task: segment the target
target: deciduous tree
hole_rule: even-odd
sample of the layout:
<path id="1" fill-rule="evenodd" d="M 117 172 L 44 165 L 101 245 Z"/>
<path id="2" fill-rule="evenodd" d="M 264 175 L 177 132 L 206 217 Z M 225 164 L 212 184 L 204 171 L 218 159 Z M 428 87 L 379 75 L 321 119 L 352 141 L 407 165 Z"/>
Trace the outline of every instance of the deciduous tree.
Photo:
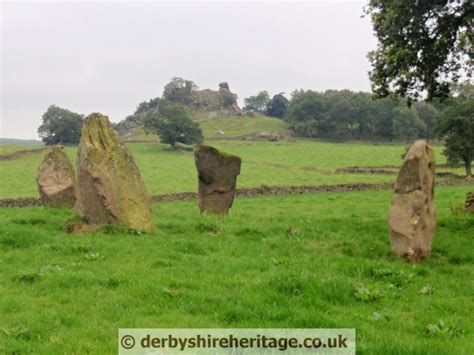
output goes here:
<path id="1" fill-rule="evenodd" d="M 81 135 L 84 116 L 59 107 L 52 104 L 43 115 L 42 118 L 42 124 L 38 129 L 38 134 L 46 145 L 64 144 L 65 145 L 79 143 Z"/>
<path id="2" fill-rule="evenodd" d="M 445 145 L 445 149 L 444 153 L 447 157 L 449 162 L 455 163 L 461 160 L 464 164 L 467 176 L 472 176 L 472 161 L 474 158 L 474 85 L 467 84 L 460 87 L 457 91 L 456 96 L 449 99 L 445 108 L 443 109 L 439 118 L 436 130 L 440 139 L 444 139 Z"/>
<path id="3" fill-rule="evenodd" d="M 436 97 L 444 97 L 448 95 L 451 81 L 457 81 L 463 73 L 472 73 L 474 37 L 474 2 L 470 0 L 426 0 L 422 1 L 404 0 L 369 0 L 366 11 L 371 17 L 375 34 L 378 40 L 378 48 L 368 54 L 372 67 L 370 74 L 373 92 L 380 97 L 385 97 L 393 92 L 410 100 L 416 100 L 423 92 L 427 93 L 429 99 Z"/>
<path id="4" fill-rule="evenodd" d="M 169 144 L 174 148 L 176 148 L 176 143 L 193 144 L 202 143 L 203 139 L 202 131 L 198 123 L 192 121 L 188 115 L 184 106 L 178 103 L 173 103 L 171 104 L 161 105 L 159 110 L 149 111 L 145 116 L 143 121 L 145 129 L 147 133 L 154 133 L 158 134 L 162 143 Z"/>

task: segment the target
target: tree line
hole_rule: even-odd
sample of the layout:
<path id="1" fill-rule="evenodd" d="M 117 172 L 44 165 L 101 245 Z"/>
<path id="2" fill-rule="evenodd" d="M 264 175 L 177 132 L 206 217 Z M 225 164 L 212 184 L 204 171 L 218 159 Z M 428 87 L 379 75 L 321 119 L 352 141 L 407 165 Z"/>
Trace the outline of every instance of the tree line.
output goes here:
<path id="1" fill-rule="evenodd" d="M 408 143 L 419 138 L 430 140 L 437 138 L 444 141 L 446 145 L 445 153 L 451 163 L 464 162 L 467 174 L 471 175 L 471 163 L 474 157 L 474 85 L 467 83 L 456 87 L 447 99 L 415 102 L 411 104 L 402 98 L 385 97 L 377 99 L 370 93 L 345 90 L 329 90 L 322 92 L 307 90 L 295 90 L 288 101 L 282 92 L 271 98 L 267 91 L 262 91 L 255 95 L 244 99 L 245 105 L 244 112 L 264 114 L 288 121 L 288 126 L 297 136 L 341 141 L 348 140 L 400 141 Z M 191 81 L 178 78 L 174 78 L 166 85 L 162 96 L 140 103 L 134 113 L 122 121 L 113 125 L 118 132 L 130 132 L 134 127 L 143 126 L 146 132 L 158 134 L 162 143 L 177 147 L 177 143 L 190 144 L 201 143 L 204 135 L 198 124 L 191 120 L 189 102 L 196 85 Z M 43 118 L 43 122 L 38 131 L 46 144 L 77 144 L 80 138 L 82 122 L 84 116 L 53 105 L 49 107 Z"/>
<path id="2" fill-rule="evenodd" d="M 375 100 L 372 94 L 364 92 L 355 92 L 348 90 L 329 90 L 322 92 L 307 90 L 296 90 L 291 95 L 291 99 L 284 101 L 279 99 L 283 94 L 274 95 L 274 98 L 265 102 L 261 99 L 268 96 L 265 91 L 260 93 L 245 100 L 246 104 L 245 109 L 283 119 L 287 121 L 291 130 L 298 136 L 316 138 L 340 140 L 410 141 L 417 138 L 424 138 L 428 140 L 435 138 L 434 128 L 440 112 L 440 106 L 426 102 L 416 102 L 410 108 L 406 101 L 401 99 L 386 98 Z M 277 110 L 275 103 L 279 105 Z M 258 101 L 258 105 L 253 104 Z"/>

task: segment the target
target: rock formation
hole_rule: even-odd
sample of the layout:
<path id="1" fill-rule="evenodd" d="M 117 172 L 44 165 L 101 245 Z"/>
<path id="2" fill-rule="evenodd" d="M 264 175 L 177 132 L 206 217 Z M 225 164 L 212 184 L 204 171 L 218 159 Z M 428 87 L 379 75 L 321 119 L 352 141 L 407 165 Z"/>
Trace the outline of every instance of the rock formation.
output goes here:
<path id="1" fill-rule="evenodd" d="M 77 154 L 78 200 L 76 204 L 76 213 L 85 219 L 89 225 L 97 225 L 115 223 L 134 229 L 148 231 L 153 230 L 150 199 L 133 157 L 125 145 L 121 143 L 116 133 L 113 129 L 107 117 L 98 113 L 94 113 L 86 117 Z"/>
<path id="2" fill-rule="evenodd" d="M 201 212 L 209 212 L 219 214 L 227 214 L 233 202 L 236 191 L 236 181 L 237 177 L 240 173 L 241 159 L 236 156 L 220 152 L 216 149 L 212 147 L 204 145 L 196 145 L 194 151 L 195 161 L 198 173 L 198 187 L 199 207 Z"/>
<path id="3" fill-rule="evenodd" d="M 466 198 L 465 209 L 467 213 L 471 213 L 474 214 L 474 192 L 468 192 Z"/>
<path id="4" fill-rule="evenodd" d="M 64 147 L 54 147 L 45 157 L 38 169 L 36 179 L 39 191 L 41 201 L 44 206 L 65 207 L 73 207 L 76 201 L 76 181 L 74 169 L 68 157 L 64 151 Z"/>
<path id="5" fill-rule="evenodd" d="M 237 96 L 230 91 L 230 87 L 228 83 L 226 82 L 222 82 L 220 83 L 219 84 L 219 92 L 221 105 L 223 105 L 225 109 L 226 108 L 231 110 L 231 113 L 233 113 L 240 116 L 242 112 L 237 102 Z"/>
<path id="6" fill-rule="evenodd" d="M 285 131 L 283 132 L 279 132 L 275 133 L 269 132 L 263 132 L 253 135 L 249 135 L 241 137 L 242 140 L 257 141 L 273 141 L 271 142 L 285 140 L 289 142 L 295 141 L 293 135 L 291 131 Z"/>
<path id="7" fill-rule="evenodd" d="M 423 140 L 415 142 L 410 148 L 406 155 L 396 181 L 395 190 L 389 215 L 389 224 L 391 239 L 391 249 L 397 255 L 407 257 L 410 261 L 418 262 L 430 253 L 436 225 L 436 216 L 434 200 L 435 172 L 435 163 L 433 150 Z"/>
<path id="8" fill-rule="evenodd" d="M 223 90 L 230 91 L 230 87 L 228 83 L 226 82 L 223 82 L 219 83 L 219 90 Z"/>

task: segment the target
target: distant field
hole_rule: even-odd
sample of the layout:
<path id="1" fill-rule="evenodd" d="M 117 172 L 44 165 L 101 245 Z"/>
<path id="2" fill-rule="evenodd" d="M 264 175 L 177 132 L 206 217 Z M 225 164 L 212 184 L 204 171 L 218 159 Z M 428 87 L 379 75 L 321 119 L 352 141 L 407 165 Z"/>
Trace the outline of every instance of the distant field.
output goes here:
<path id="1" fill-rule="evenodd" d="M 337 193 L 314 195 L 238 198 L 228 218 L 198 215 L 196 201 L 152 204 L 158 232 L 142 235 L 127 234 L 110 228 L 106 234 L 70 235 L 61 230 L 72 214 L 70 209 L 19 208 L 0 208 L 0 353 L 82 353 L 103 354 L 117 352 L 117 328 L 193 327 L 274 328 L 357 328 L 357 353 L 384 354 L 473 354 L 474 350 L 474 273 L 474 219 L 462 214 L 453 214 L 450 208 L 459 206 L 469 188 L 465 186 L 437 189 L 438 227 L 431 256 L 417 266 L 391 256 L 386 221 L 392 191 Z"/>
<path id="2" fill-rule="evenodd" d="M 274 186 L 336 184 L 341 183 L 373 183 L 394 181 L 395 175 L 336 173 L 337 168 L 351 166 L 369 166 L 400 165 L 401 160 L 400 156 L 406 148 L 402 145 L 390 145 L 354 143 L 329 143 L 304 140 L 293 142 L 216 141 L 209 143 L 224 151 L 239 155 L 243 161 L 241 174 L 238 179 L 238 187 L 258 187 L 262 185 Z M 192 153 L 171 150 L 167 145 L 151 143 L 131 143 L 129 146 L 134 155 L 150 194 L 158 194 L 189 191 L 196 191 L 197 177 Z M 17 159 L 0 161 L 0 171 L 2 182 L 0 186 L 0 198 L 13 197 L 34 197 L 38 195 L 35 179 L 36 170 L 45 152 L 21 155 Z M 438 163 L 445 163 L 445 158 L 441 153 L 442 147 L 436 145 L 435 150 Z M 65 148 L 74 163 L 76 147 Z M 461 168 L 456 171 L 462 173 Z"/>
<path id="3" fill-rule="evenodd" d="M 42 147 L 44 146 L 40 144 L 34 145 L 26 145 L 6 144 L 0 144 L 0 155 L 3 155 L 12 153 L 17 151 L 28 150 Z"/>

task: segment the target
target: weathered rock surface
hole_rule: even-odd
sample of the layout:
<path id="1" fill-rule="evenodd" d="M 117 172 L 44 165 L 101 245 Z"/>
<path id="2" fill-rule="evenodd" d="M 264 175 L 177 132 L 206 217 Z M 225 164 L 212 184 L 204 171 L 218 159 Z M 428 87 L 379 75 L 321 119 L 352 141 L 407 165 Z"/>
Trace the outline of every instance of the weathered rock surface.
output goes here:
<path id="1" fill-rule="evenodd" d="M 177 141 L 174 145 L 175 150 L 188 151 L 192 152 L 193 151 L 193 147 L 194 146 L 185 144 L 178 142 Z"/>
<path id="2" fill-rule="evenodd" d="M 209 112 L 207 117 L 213 118 L 219 115 L 236 115 L 240 116 L 242 112 L 239 106 L 235 95 L 230 91 L 229 83 L 221 82 L 217 90 L 206 89 L 193 91 L 191 101 L 188 105 L 192 110 L 204 110 Z"/>
<path id="3" fill-rule="evenodd" d="M 466 198 L 465 208 L 466 212 L 474 214 L 474 192 L 468 192 Z"/>
<path id="4" fill-rule="evenodd" d="M 239 116 L 243 114 L 237 102 L 237 96 L 233 94 L 230 90 L 230 85 L 226 82 L 222 82 L 220 83 L 219 84 L 219 92 L 221 96 L 221 100 L 220 98 L 221 103 L 224 103 L 224 106 L 230 109 L 231 113 L 239 115 Z M 222 97 L 223 94 L 225 98 Z"/>
<path id="5" fill-rule="evenodd" d="M 216 149 L 212 147 L 204 145 L 196 145 L 194 151 L 195 161 L 198 172 L 198 189 L 199 207 L 201 212 L 209 212 L 219 214 L 227 214 L 233 202 L 236 191 L 236 181 L 237 177 L 240 173 L 241 159 L 236 156 L 220 152 Z"/>
<path id="6" fill-rule="evenodd" d="M 36 179 L 39 191 L 41 201 L 44 206 L 65 207 L 73 207 L 76 201 L 76 181 L 74 169 L 68 157 L 64 151 L 64 147 L 54 147 L 46 156 L 38 168 Z"/>
<path id="7" fill-rule="evenodd" d="M 116 223 L 134 229 L 148 231 L 153 230 L 150 200 L 139 171 L 133 157 L 125 145 L 121 143 L 116 133 L 113 129 L 107 117 L 99 113 L 94 113 L 86 117 L 77 155 L 78 191 L 78 200 L 75 208 L 78 215 L 85 218 L 87 223 L 93 225 Z"/>
<path id="8" fill-rule="evenodd" d="M 230 91 L 230 87 L 228 83 L 226 82 L 223 82 L 219 83 L 219 90 L 225 90 Z"/>
<path id="9" fill-rule="evenodd" d="M 283 132 L 279 132 L 275 133 L 269 132 L 261 132 L 257 134 L 253 135 L 249 135 L 241 137 L 242 140 L 257 141 L 278 141 L 285 140 L 289 142 L 294 141 L 294 139 L 293 135 L 290 131 L 287 131 Z"/>
<path id="10" fill-rule="evenodd" d="M 410 261 L 417 262 L 429 255 L 436 226 L 436 211 L 434 202 L 435 170 L 435 163 L 433 149 L 420 139 L 413 144 L 406 155 L 396 181 L 395 190 L 389 215 L 389 224 L 391 240 L 391 249 L 397 255 L 407 257 Z"/>

